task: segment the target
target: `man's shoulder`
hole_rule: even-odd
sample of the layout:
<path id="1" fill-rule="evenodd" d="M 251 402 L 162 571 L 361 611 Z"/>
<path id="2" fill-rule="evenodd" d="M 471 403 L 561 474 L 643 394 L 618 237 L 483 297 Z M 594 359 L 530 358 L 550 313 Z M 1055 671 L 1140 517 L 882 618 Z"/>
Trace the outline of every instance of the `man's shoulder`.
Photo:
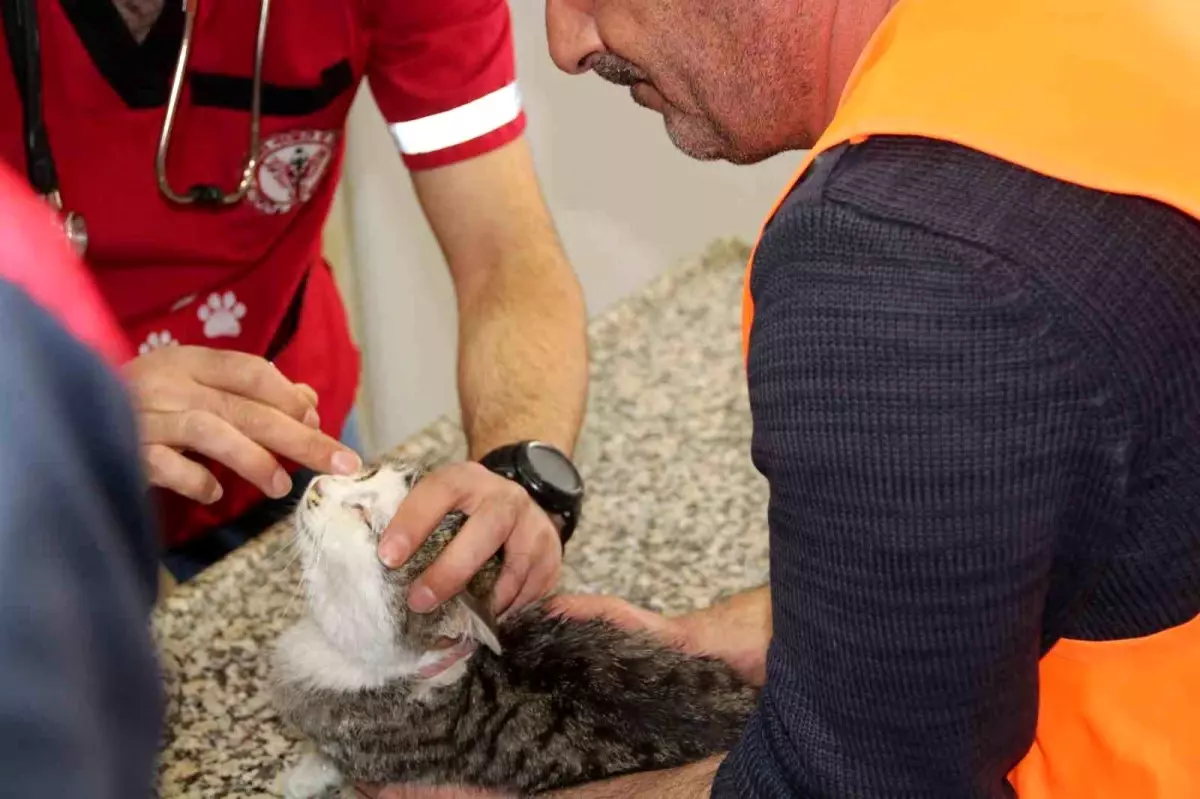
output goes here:
<path id="1" fill-rule="evenodd" d="M 785 203 L 780 215 L 804 213 L 814 205 L 833 204 L 883 222 L 958 241 L 1024 263 L 1045 261 L 1040 255 L 1068 240 L 1091 241 L 1110 240 L 1115 235 L 1133 239 L 1163 234 L 1184 249 L 1190 241 L 1200 241 L 1200 223 L 1177 210 L 1144 198 L 1110 194 L 1050 177 L 973 149 L 949 142 L 919 137 L 886 136 L 840 147 L 822 155 Z M 1103 254 L 1086 247 L 1071 250 L 1078 259 Z"/>
<path id="2" fill-rule="evenodd" d="M 837 242 L 839 251 L 875 253 L 890 248 L 899 254 L 919 249 L 949 268 L 955 260 L 973 261 L 977 270 L 1002 271 L 1015 282 L 1061 304 L 1060 310 L 1089 317 L 1092 323 L 1119 325 L 1133 314 L 1159 315 L 1180 310 L 1181 303 L 1195 313 L 1200 290 L 1200 222 L 1176 209 L 1145 198 L 1113 194 L 1065 182 L 953 143 L 914 137 L 880 137 L 855 145 L 846 145 L 823 154 L 789 196 L 769 228 L 763 244 L 775 255 L 804 262 L 812 242 Z M 856 231 L 870 230 L 870 240 L 855 241 Z M 798 225 L 811 235 L 793 235 Z"/>

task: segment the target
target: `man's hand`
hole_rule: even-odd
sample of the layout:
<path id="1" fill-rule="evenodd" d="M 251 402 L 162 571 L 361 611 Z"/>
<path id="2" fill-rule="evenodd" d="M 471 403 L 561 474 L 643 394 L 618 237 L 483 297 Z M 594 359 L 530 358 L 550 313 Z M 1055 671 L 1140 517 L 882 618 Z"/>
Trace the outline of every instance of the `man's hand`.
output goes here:
<path id="1" fill-rule="evenodd" d="M 670 618 L 633 605 L 617 597 L 594 595 L 565 595 L 553 598 L 551 607 L 563 615 L 576 618 L 602 618 L 619 627 L 631 630 L 644 630 L 671 647 L 697 655 L 708 655 L 723 660 L 751 684 L 760 686 L 765 683 L 766 655 L 772 632 L 769 588 L 760 588 L 737 595 L 705 609 L 679 617 Z"/>
<path id="2" fill-rule="evenodd" d="M 698 651 L 714 656 L 726 662 L 752 685 L 761 686 L 766 683 L 766 655 L 773 633 L 771 598 L 770 589 L 765 586 L 738 594 L 704 609 L 677 618 L 677 622 L 684 628 L 686 637 Z"/>
<path id="3" fill-rule="evenodd" d="M 273 498 L 284 497 L 291 489 L 291 477 L 278 465 L 273 453 L 316 471 L 346 474 L 356 471 L 362 463 L 355 453 L 320 431 L 316 394 L 309 386 L 293 383 L 264 358 L 237 352 L 198 347 L 178 346 L 158 349 L 130 361 L 123 370 L 138 412 L 143 460 L 151 483 L 208 505 L 220 499 L 224 490 L 210 471 L 183 454 L 192 451 L 223 464 Z"/>
<path id="4" fill-rule="evenodd" d="M 516 799 L 511 795 L 471 788 L 457 787 L 443 787 L 395 784 L 381 789 L 360 786 L 355 790 L 362 799 Z"/>
<path id="5" fill-rule="evenodd" d="M 688 628 L 682 623 L 680 618 L 672 618 L 637 606 L 619 597 L 604 595 L 563 594 L 553 597 L 549 604 L 551 612 L 567 617 L 578 619 L 602 619 L 622 629 L 649 633 L 668 647 L 695 654 L 703 654 Z"/>
<path id="6" fill-rule="evenodd" d="M 503 546 L 504 550 L 503 570 L 496 587 L 493 610 L 497 615 L 521 607 L 545 595 L 557 584 L 561 570 L 562 546 L 555 525 L 522 487 L 476 463 L 462 462 L 439 469 L 416 484 L 381 537 L 379 552 L 382 562 L 394 569 L 410 558 L 447 513 L 458 510 L 470 517 L 457 537 L 409 589 L 409 605 L 414 611 L 425 613 L 461 592 L 484 564 Z"/>
<path id="7" fill-rule="evenodd" d="M 556 799 L 641 799 L 648 796 L 657 799 L 703 799 L 711 794 L 713 780 L 724 756 L 718 756 L 674 769 L 640 773 L 582 785 L 542 795 Z M 365 799 L 510 799 L 510 795 L 467 788 L 393 785 L 382 789 L 359 787 L 358 794 Z"/>

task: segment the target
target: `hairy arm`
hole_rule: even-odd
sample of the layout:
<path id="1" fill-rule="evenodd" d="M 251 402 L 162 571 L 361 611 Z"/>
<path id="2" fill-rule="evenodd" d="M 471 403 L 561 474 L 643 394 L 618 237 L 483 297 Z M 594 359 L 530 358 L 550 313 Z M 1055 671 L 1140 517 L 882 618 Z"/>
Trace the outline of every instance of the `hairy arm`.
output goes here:
<path id="1" fill-rule="evenodd" d="M 685 649 L 717 657 L 727 663 L 752 684 L 762 686 L 766 680 L 766 655 L 773 631 L 770 587 L 765 586 L 735 595 L 708 608 L 677 618 L 684 633 Z"/>
<path id="2" fill-rule="evenodd" d="M 709 796 L 714 777 L 721 761 L 719 756 L 675 769 L 641 773 L 539 795 L 551 799 L 630 799 L 634 797 L 653 797 L 657 799 L 699 799 Z M 471 788 L 446 786 L 436 787 L 416 785 L 392 785 L 378 792 L 358 787 L 358 794 L 365 799 L 512 799 L 508 795 Z"/>
<path id="3" fill-rule="evenodd" d="M 631 799 L 635 797 L 653 797 L 657 799 L 699 799 L 710 796 L 714 776 L 722 760 L 719 756 L 675 769 L 635 774 L 539 795 L 552 799 Z M 357 793 L 366 799 L 467 799 L 510 799 L 508 795 L 461 787 L 434 787 L 415 785 L 393 785 L 377 793 L 359 788 Z"/>
<path id="4" fill-rule="evenodd" d="M 590 784 L 548 794 L 551 799 L 628 799 L 632 797 L 655 797 L 659 799 L 699 799 L 710 795 L 714 777 L 721 761 L 720 755 L 676 769 L 641 773 Z"/>
<path id="5" fill-rule="evenodd" d="M 413 179 L 420 202 L 447 260 L 455 287 L 459 316 L 459 355 L 458 378 L 461 409 L 472 458 L 480 457 L 496 447 L 531 437 L 544 440 L 568 452 L 573 449 L 585 406 L 587 379 L 586 314 L 580 287 L 564 255 L 539 188 L 527 144 L 520 138 L 490 153 L 449 166 L 414 173 Z"/>

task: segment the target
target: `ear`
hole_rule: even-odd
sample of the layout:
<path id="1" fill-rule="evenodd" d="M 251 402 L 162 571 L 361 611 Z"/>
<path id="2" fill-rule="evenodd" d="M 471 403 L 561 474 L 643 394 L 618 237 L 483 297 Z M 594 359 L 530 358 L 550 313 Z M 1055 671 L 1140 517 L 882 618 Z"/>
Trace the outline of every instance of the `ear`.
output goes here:
<path id="1" fill-rule="evenodd" d="M 502 654 L 502 649 L 498 639 L 498 633 L 495 619 L 485 604 L 471 594 L 464 592 L 454 599 L 455 610 L 453 614 L 456 626 L 464 637 L 477 641 L 485 646 L 498 656 Z"/>

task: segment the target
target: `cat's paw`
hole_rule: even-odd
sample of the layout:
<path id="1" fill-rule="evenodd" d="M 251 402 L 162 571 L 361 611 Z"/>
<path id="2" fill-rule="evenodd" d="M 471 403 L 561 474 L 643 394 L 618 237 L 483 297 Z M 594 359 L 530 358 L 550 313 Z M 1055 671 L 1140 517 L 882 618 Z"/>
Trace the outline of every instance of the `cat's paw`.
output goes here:
<path id="1" fill-rule="evenodd" d="M 293 767 L 281 774 L 278 780 L 276 793 L 284 799 L 337 799 L 345 782 L 343 776 L 329 759 L 317 753 L 308 753 Z"/>

